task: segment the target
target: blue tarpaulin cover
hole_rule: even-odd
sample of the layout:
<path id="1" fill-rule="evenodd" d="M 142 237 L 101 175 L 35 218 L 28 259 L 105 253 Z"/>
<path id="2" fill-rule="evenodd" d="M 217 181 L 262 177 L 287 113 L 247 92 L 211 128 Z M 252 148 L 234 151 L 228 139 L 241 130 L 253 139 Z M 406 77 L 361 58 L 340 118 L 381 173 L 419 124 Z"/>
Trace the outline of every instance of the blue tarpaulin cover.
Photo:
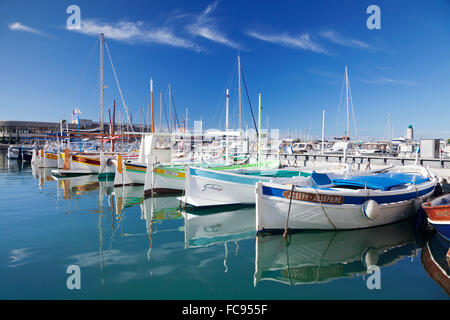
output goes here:
<path id="1" fill-rule="evenodd" d="M 381 173 L 369 176 L 351 176 L 346 178 L 338 179 L 333 179 L 331 182 L 337 186 L 353 186 L 366 187 L 372 189 L 380 189 L 384 191 L 389 190 L 395 186 L 399 186 L 405 184 L 420 184 L 429 180 L 429 179 L 420 175 L 401 173 L 391 173 Z"/>

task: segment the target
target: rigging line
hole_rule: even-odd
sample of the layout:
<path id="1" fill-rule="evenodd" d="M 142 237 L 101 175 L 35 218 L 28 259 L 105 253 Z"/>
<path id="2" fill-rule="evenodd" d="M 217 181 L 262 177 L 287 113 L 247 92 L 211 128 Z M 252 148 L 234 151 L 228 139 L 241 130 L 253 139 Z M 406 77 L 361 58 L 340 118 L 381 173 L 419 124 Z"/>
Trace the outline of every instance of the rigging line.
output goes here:
<path id="1" fill-rule="evenodd" d="M 166 121 L 168 131 L 170 134 L 169 121 L 167 115 L 167 110 L 164 100 L 164 95 L 163 95 L 161 100 L 162 100 L 163 107 Z"/>
<path id="2" fill-rule="evenodd" d="M 128 108 L 125 103 L 121 88 L 120 87 L 117 75 L 113 64 L 112 60 L 107 43 L 105 40 L 105 45 L 108 56 L 112 67 L 113 72 L 118 88 L 122 101 L 124 107 L 126 112 L 128 122 L 131 129 L 131 132 L 134 133 L 134 129 L 131 123 L 128 111 Z"/>
<path id="3" fill-rule="evenodd" d="M 352 99 L 350 83 L 348 81 L 349 93 L 351 103 L 352 111 L 353 120 L 355 132 L 355 138 L 359 137 L 358 136 L 357 130 L 355 117 L 354 112 L 354 108 Z"/>
<path id="4" fill-rule="evenodd" d="M 77 83 L 75 83 L 70 94 L 70 97 L 73 97 L 77 95 L 78 93 L 79 88 L 81 85 L 81 83 L 85 77 L 87 70 L 88 67 L 92 59 L 92 58 L 94 51 L 95 48 L 100 40 L 98 37 L 96 41 L 94 44 L 91 49 L 87 63 L 85 64 L 80 78 L 79 78 Z"/>
<path id="5" fill-rule="evenodd" d="M 243 78 L 247 96 L 249 105 L 250 106 L 250 110 L 252 115 L 253 122 L 257 135 L 258 138 L 259 136 L 259 134 L 258 129 L 256 123 L 256 122 L 253 111 L 250 98 L 246 81 L 243 69 L 242 62 L 241 65 L 241 71 Z"/>
<path id="6" fill-rule="evenodd" d="M 233 65 L 233 66 L 229 74 L 226 82 L 224 87 L 223 88 L 220 92 L 214 115 L 211 118 L 212 122 L 216 122 L 217 120 L 219 130 L 225 127 L 224 125 L 225 113 L 223 112 L 224 108 L 226 99 L 224 93 L 225 93 L 227 88 L 231 88 L 231 84 L 235 74 L 237 62 Z"/>
<path id="7" fill-rule="evenodd" d="M 179 122 L 177 114 L 174 100 L 173 96 L 172 94 L 172 97 L 171 101 L 172 99 L 172 104 L 174 108 L 175 117 L 176 123 L 178 126 L 179 129 L 180 127 Z"/>
<path id="8" fill-rule="evenodd" d="M 335 128 L 337 129 L 338 125 L 339 118 L 340 116 L 340 112 L 342 104 L 343 90 L 344 92 L 345 82 L 345 75 L 343 81 L 340 95 L 338 108 L 337 113 Z"/>

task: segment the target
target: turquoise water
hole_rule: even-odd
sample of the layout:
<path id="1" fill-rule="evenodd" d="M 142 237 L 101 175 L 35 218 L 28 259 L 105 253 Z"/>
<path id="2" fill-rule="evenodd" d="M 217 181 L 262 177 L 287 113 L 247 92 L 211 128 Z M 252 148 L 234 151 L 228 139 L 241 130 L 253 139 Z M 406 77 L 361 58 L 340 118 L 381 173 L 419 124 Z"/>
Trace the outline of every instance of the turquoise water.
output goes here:
<path id="1" fill-rule="evenodd" d="M 142 198 L 142 187 L 114 188 L 109 181 L 99 182 L 94 175 L 56 181 L 50 177 L 50 170 L 38 170 L 7 159 L 0 155 L 0 299 L 450 299 L 448 295 L 435 279 L 440 275 L 424 263 L 422 247 L 437 241 L 435 234 L 416 231 L 416 220 L 411 220 L 375 229 L 338 232 L 305 232 L 290 236 L 286 241 L 280 236 L 255 237 L 255 213 L 253 207 L 185 213 L 178 211 L 179 202 L 176 197 Z M 80 269 L 81 289 L 68 290 L 66 281 L 70 275 L 66 271 L 69 265 L 77 265 Z M 380 267 L 380 289 L 369 290 L 367 268 L 370 263 Z M 442 255 L 444 250 L 438 248 L 432 252 Z"/>

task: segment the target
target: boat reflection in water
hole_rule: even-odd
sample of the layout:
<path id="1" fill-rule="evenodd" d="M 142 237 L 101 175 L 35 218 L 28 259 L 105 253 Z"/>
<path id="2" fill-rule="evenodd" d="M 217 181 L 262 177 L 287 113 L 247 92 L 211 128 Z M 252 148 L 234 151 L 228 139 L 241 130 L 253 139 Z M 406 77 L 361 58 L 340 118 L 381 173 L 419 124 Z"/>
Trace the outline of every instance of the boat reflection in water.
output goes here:
<path id="1" fill-rule="evenodd" d="M 410 219 L 381 227 L 365 229 L 342 231 L 311 231 L 288 235 L 285 241 L 282 236 L 268 236 L 264 237 L 258 236 L 256 240 L 256 254 L 254 282 L 255 287 L 261 280 L 272 280 L 292 285 L 329 282 L 335 279 L 366 275 L 369 266 L 374 265 L 381 267 L 395 264 L 404 257 L 415 257 L 419 250 L 415 240 L 415 219 Z"/>
<path id="2" fill-rule="evenodd" d="M 143 186 L 126 186 L 124 187 L 114 187 L 113 193 L 115 200 L 116 214 L 121 215 L 123 209 L 130 207 L 136 206 L 142 204 L 144 199 L 143 196 Z"/>
<path id="3" fill-rule="evenodd" d="M 141 205 L 142 219 L 146 219 L 146 227 L 148 233 L 156 231 L 152 229 L 154 223 L 161 224 L 166 220 L 172 220 L 181 219 L 183 216 L 179 210 L 179 206 L 180 202 L 175 196 L 160 196 L 156 197 L 149 197 L 144 199 Z"/>
<path id="4" fill-rule="evenodd" d="M 425 244 L 422 250 L 421 256 L 421 260 L 425 270 L 432 279 L 437 282 L 442 289 L 450 296 L 450 242 L 446 240 L 437 233 L 434 234 Z"/>
<path id="5" fill-rule="evenodd" d="M 194 214 L 188 211 L 183 212 L 184 219 L 185 245 L 185 249 L 203 247 L 214 245 L 223 244 L 224 248 L 224 259 L 223 263 L 225 268 L 224 272 L 228 272 L 228 243 L 233 243 L 235 247 L 235 254 L 237 257 L 239 250 L 239 241 L 255 237 L 255 209 L 252 205 L 251 207 L 245 207 L 227 208 L 228 211 L 223 211 L 215 213 L 215 211 L 221 209 L 208 209 L 208 214 Z"/>
<path id="6" fill-rule="evenodd" d="M 63 199 L 66 200 L 71 199 L 77 196 L 89 193 L 96 190 L 100 189 L 100 183 L 96 175 L 83 175 L 85 176 L 80 176 L 65 178 L 58 178 L 51 176 L 51 180 L 56 180 L 58 189 L 63 191 Z M 50 170 L 51 174 L 51 168 L 42 168 L 41 170 Z"/>
<path id="7" fill-rule="evenodd" d="M 37 180 L 38 178 L 39 188 L 43 190 L 45 183 L 49 182 L 53 182 L 54 180 L 51 174 L 51 168 L 38 168 L 37 166 L 31 165 L 32 170 L 32 174 Z"/>
<path id="8" fill-rule="evenodd" d="M 224 211 L 217 213 L 211 211 L 215 209 L 210 209 L 207 214 L 194 214 L 188 211 L 184 211 L 183 215 L 185 219 L 185 248 L 203 247 L 218 243 L 222 243 L 230 241 L 235 241 L 254 237 L 256 233 L 255 230 L 255 208 L 254 207 L 244 207 L 233 209 L 228 208 L 229 211 Z"/>

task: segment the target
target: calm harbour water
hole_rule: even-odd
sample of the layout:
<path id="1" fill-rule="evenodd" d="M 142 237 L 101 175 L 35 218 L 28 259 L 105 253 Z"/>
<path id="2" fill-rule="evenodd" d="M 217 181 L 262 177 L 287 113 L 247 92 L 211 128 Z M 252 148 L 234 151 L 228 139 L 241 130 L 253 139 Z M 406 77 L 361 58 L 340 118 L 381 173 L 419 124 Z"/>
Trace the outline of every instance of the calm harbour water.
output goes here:
<path id="1" fill-rule="evenodd" d="M 253 207 L 184 213 L 178 211 L 179 202 L 175 197 L 141 198 L 143 187 L 113 188 L 111 181 L 99 182 L 94 175 L 56 181 L 50 177 L 50 169 L 35 170 L 30 166 L 6 159 L 6 155 L 1 153 L 0 160 L 0 299 L 286 299 L 450 299 L 448 295 L 436 280 L 437 276 L 424 257 L 424 248 L 438 248 L 430 251 L 439 253 L 439 246 L 447 246 L 435 234 L 418 231 L 416 219 L 379 228 L 340 232 L 305 232 L 290 236 L 287 242 L 280 236 L 255 237 L 255 209 Z M 66 285 L 69 265 L 78 265 L 81 271 L 81 290 L 69 290 Z M 367 266 L 370 261 L 380 267 L 380 289 L 369 290 L 365 283 L 371 275 L 367 273 Z"/>

